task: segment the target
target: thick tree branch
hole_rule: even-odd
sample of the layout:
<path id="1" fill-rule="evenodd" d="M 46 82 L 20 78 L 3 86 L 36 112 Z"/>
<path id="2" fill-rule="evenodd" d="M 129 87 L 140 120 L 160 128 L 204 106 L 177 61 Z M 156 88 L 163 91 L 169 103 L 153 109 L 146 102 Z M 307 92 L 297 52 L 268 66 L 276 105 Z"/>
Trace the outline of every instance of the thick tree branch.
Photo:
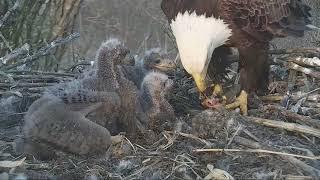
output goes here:
<path id="1" fill-rule="evenodd" d="M 6 22 L 8 18 L 9 18 L 12 13 L 13 12 L 19 7 L 22 1 L 23 0 L 17 0 L 12 8 L 9 9 L 0 21 L 0 29 L 3 25 L 5 21 Z"/>
<path id="2" fill-rule="evenodd" d="M 0 67 L 0 70 L 10 70 L 17 67 L 22 65 L 25 64 L 34 62 L 34 61 L 43 56 L 50 54 L 50 52 L 60 46 L 80 37 L 80 35 L 79 33 L 75 33 L 70 35 L 65 38 L 59 38 L 55 40 L 46 46 L 38 50 L 39 51 L 30 56 L 25 58 L 20 61 L 16 63 L 11 65 L 5 66 Z"/>

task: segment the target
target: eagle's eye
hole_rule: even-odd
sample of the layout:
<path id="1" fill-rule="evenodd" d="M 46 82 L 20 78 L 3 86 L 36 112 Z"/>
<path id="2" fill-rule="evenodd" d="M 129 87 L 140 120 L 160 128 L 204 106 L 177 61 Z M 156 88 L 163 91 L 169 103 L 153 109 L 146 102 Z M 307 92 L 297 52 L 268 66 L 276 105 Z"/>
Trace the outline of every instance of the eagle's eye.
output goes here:
<path id="1" fill-rule="evenodd" d="M 160 58 L 159 60 L 158 58 L 155 62 L 155 64 L 160 64 L 161 62 Z"/>

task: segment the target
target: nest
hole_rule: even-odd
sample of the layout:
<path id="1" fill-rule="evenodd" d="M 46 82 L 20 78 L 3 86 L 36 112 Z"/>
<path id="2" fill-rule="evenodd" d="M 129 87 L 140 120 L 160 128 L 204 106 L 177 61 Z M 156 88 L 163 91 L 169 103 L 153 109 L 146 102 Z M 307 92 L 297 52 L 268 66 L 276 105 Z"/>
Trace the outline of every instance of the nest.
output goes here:
<path id="1" fill-rule="evenodd" d="M 270 95 L 260 98 L 260 106 L 251 109 L 248 116 L 241 116 L 237 111 L 213 110 L 205 110 L 201 107 L 192 79 L 181 70 L 177 71 L 174 76 L 176 84 L 171 94 L 168 98 L 175 109 L 177 118 L 171 127 L 153 137 L 151 142 L 146 143 L 138 140 L 134 142 L 122 135 L 116 136 L 117 140 L 103 157 L 82 157 L 56 150 L 56 158 L 52 160 L 42 161 L 18 152 L 17 143 L 21 137 L 20 130 L 23 120 L 23 114 L 34 100 L 40 96 L 46 86 L 75 79 L 75 74 L 63 73 L 43 73 L 37 72 L 5 71 L 7 79 L 0 83 L 2 109 L 0 123 L 0 179 L 26 177 L 33 179 L 193 179 L 309 179 L 320 177 L 320 120 L 320 101 L 319 49 L 291 49 L 289 50 L 271 50 L 272 59 Z M 237 73 L 228 74 L 233 77 L 231 84 L 236 84 Z"/>

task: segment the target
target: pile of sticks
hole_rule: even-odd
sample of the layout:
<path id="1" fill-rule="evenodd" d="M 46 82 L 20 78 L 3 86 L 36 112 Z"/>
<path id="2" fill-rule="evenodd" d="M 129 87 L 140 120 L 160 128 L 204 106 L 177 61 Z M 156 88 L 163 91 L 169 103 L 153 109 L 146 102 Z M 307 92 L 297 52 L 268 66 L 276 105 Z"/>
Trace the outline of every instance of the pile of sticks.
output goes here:
<path id="1" fill-rule="evenodd" d="M 47 72 L 33 71 L 23 70 L 23 67 L 27 64 L 33 63 L 38 60 L 42 57 L 47 56 L 57 48 L 63 45 L 71 42 L 81 36 L 77 32 L 64 38 L 59 38 L 53 41 L 32 54 L 30 56 L 29 49 L 30 45 L 26 44 L 21 47 L 14 50 L 9 54 L 5 56 L 0 58 L 0 95 L 13 92 L 17 95 L 21 90 L 25 91 L 26 90 L 31 93 L 38 93 L 44 90 L 45 87 L 54 85 L 58 83 L 68 81 L 74 79 L 75 75 L 70 73 L 58 72 Z"/>

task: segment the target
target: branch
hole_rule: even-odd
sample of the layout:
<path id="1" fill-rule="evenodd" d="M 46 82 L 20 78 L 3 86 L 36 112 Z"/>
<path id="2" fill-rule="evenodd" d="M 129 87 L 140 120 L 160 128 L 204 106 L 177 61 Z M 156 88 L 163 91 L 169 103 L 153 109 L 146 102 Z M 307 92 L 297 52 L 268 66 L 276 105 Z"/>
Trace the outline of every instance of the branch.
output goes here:
<path id="1" fill-rule="evenodd" d="M 272 105 L 268 105 L 266 108 L 266 111 L 277 111 L 282 114 L 285 118 L 290 119 L 290 120 L 298 123 L 305 124 L 312 127 L 320 129 L 320 121 L 315 119 L 313 119 L 307 116 L 303 116 L 293 112 L 285 109 L 285 108 Z"/>
<path id="2" fill-rule="evenodd" d="M 289 62 L 288 64 L 288 68 L 293 70 L 301 72 L 314 78 L 320 79 L 320 72 L 307 68 L 301 66 L 292 62 Z"/>
<path id="3" fill-rule="evenodd" d="M 317 88 L 309 92 L 305 93 L 292 93 L 290 96 L 286 95 L 268 95 L 259 97 L 262 101 L 273 102 L 282 101 L 288 98 L 288 97 L 295 102 L 296 102 L 304 98 L 308 98 L 305 100 L 313 102 L 318 102 L 320 100 L 320 96 L 319 93 L 314 95 L 310 95 L 319 91 L 320 93 L 320 88 Z"/>
<path id="4" fill-rule="evenodd" d="M 252 122 L 266 126 L 275 128 L 284 129 L 288 131 L 303 133 L 315 136 L 320 138 L 320 130 L 307 126 L 300 125 L 295 123 L 289 123 L 278 121 L 266 119 L 254 117 L 246 117 L 244 118 Z"/>
<path id="5" fill-rule="evenodd" d="M 14 60 L 21 56 L 27 55 L 29 51 L 30 47 L 30 45 L 26 43 L 27 44 L 25 44 L 21 47 L 14 50 L 9 54 L 5 56 L 0 58 L 0 64 L 1 62 L 3 66 L 4 65 L 8 63 L 10 63 L 10 61 Z"/>
<path id="6" fill-rule="evenodd" d="M 22 83 L 12 84 L 4 83 L 0 83 L 0 88 L 24 88 L 39 87 L 43 87 L 56 85 L 58 83 Z"/>
<path id="7" fill-rule="evenodd" d="M 196 149 L 192 151 L 197 153 L 204 152 L 238 152 L 257 153 L 261 153 L 272 154 L 284 156 L 287 156 L 301 158 L 313 160 L 320 160 L 320 156 L 307 156 L 295 154 L 292 154 L 283 152 L 279 152 L 267 150 L 261 149 Z"/>
<path id="8" fill-rule="evenodd" d="M 75 74 L 67 73 L 54 72 L 50 72 L 34 71 L 27 71 L 13 70 L 9 70 L 11 71 L 6 71 L 3 73 L 12 74 L 33 74 L 46 75 L 61 76 L 69 77 L 73 77 L 77 76 Z"/>
<path id="9" fill-rule="evenodd" d="M 12 8 L 9 9 L 0 21 L 0 28 L 2 27 L 5 21 L 7 21 L 7 20 L 10 16 L 12 13 L 13 12 L 19 7 L 22 1 L 23 0 L 17 0 Z"/>
<path id="10" fill-rule="evenodd" d="M 320 67 L 320 59 L 318 57 L 310 58 L 296 57 L 298 58 L 294 58 L 290 60 L 297 64 L 303 66 L 319 67 Z"/>
<path id="11" fill-rule="evenodd" d="M 319 170 L 315 168 L 296 158 L 297 157 L 290 156 L 290 154 L 287 155 L 280 155 L 281 158 L 286 161 L 292 164 L 297 167 L 298 167 L 305 172 L 314 176 L 318 176 L 320 175 L 320 171 Z M 263 145 L 257 142 L 253 141 L 241 137 L 237 137 L 233 140 L 237 143 L 243 146 L 249 147 L 251 149 L 266 149 L 270 151 L 274 151 L 277 152 L 279 151 L 269 145 Z M 312 158 L 315 156 L 307 156 Z M 307 159 L 309 159 L 308 157 Z"/>
<path id="12" fill-rule="evenodd" d="M 11 49 L 10 44 L 6 39 L 0 31 L 0 37 L 3 41 L 7 47 L 10 51 L 11 53 L 12 51 L 12 47 Z"/>
<path id="13" fill-rule="evenodd" d="M 0 67 L 0 70 L 9 70 L 22 65 L 25 64 L 33 62 L 39 58 L 47 55 L 54 49 L 64 44 L 68 43 L 73 40 L 80 37 L 80 35 L 79 33 L 75 33 L 70 35 L 65 38 L 59 38 L 55 40 L 46 46 L 39 49 L 40 50 L 31 56 L 27 57 L 16 63 L 11 65 L 5 66 Z"/>
<path id="14" fill-rule="evenodd" d="M 284 54 L 312 54 L 316 56 L 319 56 L 320 54 L 320 48 L 298 48 L 296 49 L 279 49 L 269 50 L 269 54 L 279 55 Z"/>

